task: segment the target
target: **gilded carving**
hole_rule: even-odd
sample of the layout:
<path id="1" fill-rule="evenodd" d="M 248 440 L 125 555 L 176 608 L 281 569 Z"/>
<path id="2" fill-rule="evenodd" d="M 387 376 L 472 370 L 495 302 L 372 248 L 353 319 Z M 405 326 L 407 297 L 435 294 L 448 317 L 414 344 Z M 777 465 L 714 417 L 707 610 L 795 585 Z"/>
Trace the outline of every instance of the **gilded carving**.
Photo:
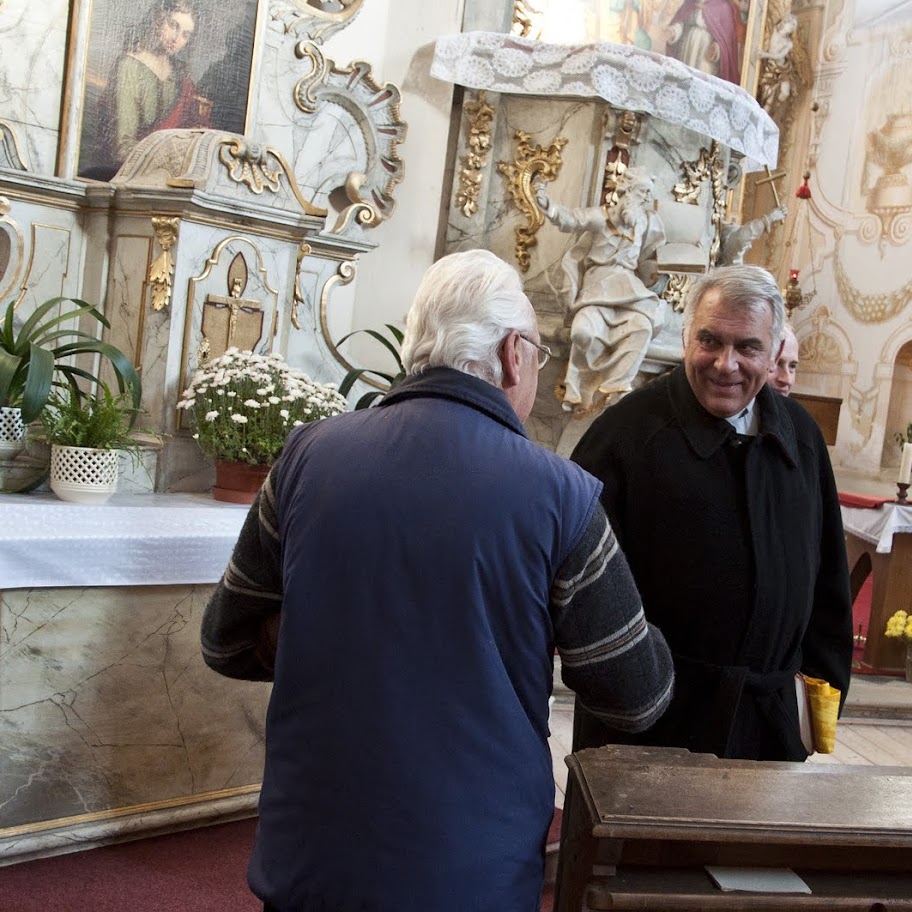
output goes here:
<path id="1" fill-rule="evenodd" d="M 266 147 L 238 138 L 222 145 L 219 151 L 219 158 L 226 167 L 230 178 L 237 183 L 244 183 L 253 193 L 258 194 L 267 189 L 273 192 L 278 192 L 281 185 L 281 168 L 268 168 L 269 151 Z"/>
<path id="2" fill-rule="evenodd" d="M 464 107 L 469 119 L 467 123 L 467 144 L 470 150 L 462 159 L 462 167 L 459 173 L 459 189 L 456 196 L 456 204 L 468 219 L 478 211 L 478 199 L 485 163 L 491 144 L 491 125 L 494 114 L 493 108 L 487 103 L 485 94 L 482 90 L 475 100 L 466 103 Z"/>
<path id="3" fill-rule="evenodd" d="M 515 159 L 512 163 L 498 162 L 498 169 L 507 181 L 508 189 L 517 207 L 526 219 L 526 223 L 515 227 L 514 234 L 516 239 L 515 256 L 522 272 L 528 271 L 530 263 L 528 249 L 537 243 L 536 234 L 544 222 L 544 215 L 535 200 L 532 184 L 533 175 L 539 174 L 539 181 L 549 182 L 555 180 L 562 165 L 561 150 L 568 140 L 562 136 L 554 139 L 547 149 L 530 144 L 530 135 L 519 129 L 514 135 L 518 142 Z"/>
<path id="4" fill-rule="evenodd" d="M 364 0 L 311 0 L 270 0 L 269 11 L 274 27 L 279 27 L 285 33 L 303 33 L 313 40 L 321 43 L 335 33 L 347 26 L 361 10 Z"/>
<path id="5" fill-rule="evenodd" d="M 514 0 L 511 30 L 512 34 L 536 39 L 540 37 L 540 30 L 535 23 L 536 18 L 542 14 L 529 0 Z"/>
<path id="6" fill-rule="evenodd" d="M 841 300 L 847 309 L 855 318 L 864 323 L 882 323 L 892 318 L 901 312 L 912 297 L 912 279 L 908 280 L 902 287 L 889 292 L 871 293 L 861 292 L 850 279 L 840 256 L 838 243 L 833 253 L 835 277 Z"/>
<path id="7" fill-rule="evenodd" d="M 679 273 L 671 273 L 665 288 L 660 295 L 675 311 L 679 313 L 683 312 L 684 306 L 684 300 L 688 289 L 693 280 L 691 276 Z"/>
<path id="8" fill-rule="evenodd" d="M 148 276 L 148 281 L 151 287 L 152 305 L 153 310 L 160 311 L 169 306 L 171 302 L 174 262 L 171 253 L 171 249 L 177 238 L 179 230 L 179 219 L 175 217 L 152 217 L 152 224 L 156 239 L 161 249 L 161 253 L 150 265 Z"/>
<path id="9" fill-rule="evenodd" d="M 673 193 L 676 201 L 697 204 L 703 183 L 710 182 L 713 205 L 712 210 L 713 239 L 710 247 L 709 258 L 710 265 L 716 266 L 721 246 L 721 238 L 726 206 L 727 180 L 727 170 L 724 165 L 718 142 L 714 140 L 709 150 L 701 149 L 700 156 L 696 162 L 683 162 L 681 168 L 684 174 L 684 179 L 673 187 Z"/>
<path id="10" fill-rule="evenodd" d="M 642 115 L 630 110 L 617 111 L 609 110 L 605 116 L 606 137 L 610 135 L 612 144 L 606 158 L 602 192 L 602 205 L 615 205 L 619 202 L 617 190 L 619 179 L 630 165 L 631 146 L 639 142 L 639 136 L 642 126 Z"/>
<path id="11" fill-rule="evenodd" d="M 329 299 L 332 289 L 338 284 L 341 288 L 348 284 L 355 278 L 356 268 L 353 263 L 346 261 L 340 264 L 336 273 L 328 278 L 323 286 L 320 299 L 320 322 L 323 338 L 329 350 L 338 363 L 347 371 L 353 369 L 353 365 L 341 354 L 332 339 L 329 327 L 328 312 Z M 376 385 L 369 377 L 363 376 L 364 381 Z"/>

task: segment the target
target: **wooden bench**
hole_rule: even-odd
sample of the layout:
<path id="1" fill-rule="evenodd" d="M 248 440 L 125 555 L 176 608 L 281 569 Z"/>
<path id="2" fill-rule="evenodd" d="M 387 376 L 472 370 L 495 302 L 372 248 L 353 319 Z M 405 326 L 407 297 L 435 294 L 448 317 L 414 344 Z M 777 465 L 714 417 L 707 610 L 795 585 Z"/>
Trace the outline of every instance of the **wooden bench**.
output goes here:
<path id="1" fill-rule="evenodd" d="M 678 749 L 614 745 L 572 753 L 566 760 L 569 771 L 555 899 L 556 912 L 576 912 L 605 909 L 650 912 L 700 912 L 704 910 L 752 910 L 756 912 L 840 912 L 844 910 L 912 912 L 912 768 L 864 767 L 728 760 Z M 703 866 L 789 867 L 805 880 L 813 893 L 721 892 Z"/>

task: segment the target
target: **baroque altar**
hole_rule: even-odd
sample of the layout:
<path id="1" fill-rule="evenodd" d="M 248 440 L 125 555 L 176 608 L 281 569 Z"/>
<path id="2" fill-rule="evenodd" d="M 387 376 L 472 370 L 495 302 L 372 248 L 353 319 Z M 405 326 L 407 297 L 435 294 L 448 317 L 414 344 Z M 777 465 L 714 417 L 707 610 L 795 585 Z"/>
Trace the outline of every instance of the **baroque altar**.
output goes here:
<path id="1" fill-rule="evenodd" d="M 566 376 L 577 330 L 571 330 L 574 290 L 564 262 L 576 239 L 546 224 L 554 212 L 536 194 L 581 219 L 584 209 L 610 211 L 625 194 L 625 171 L 647 176 L 650 184 L 639 215 L 660 226 L 650 261 L 630 264 L 657 302 L 648 318 L 651 326 L 633 385 L 681 361 L 681 308 L 691 277 L 714 265 L 740 261 L 751 242 L 785 212 L 771 213 L 765 223 L 742 225 L 729 221 L 729 202 L 744 172 L 776 167 L 779 130 L 755 98 L 735 84 L 698 71 L 677 60 L 624 45 L 601 42 L 579 45 L 558 45 L 500 33 L 472 32 L 440 38 L 431 74 L 464 87 L 446 237 L 446 252 L 485 246 L 518 267 L 539 320 L 542 337 L 557 355 L 544 370 L 529 428 L 534 440 L 567 455 L 590 422 L 609 402 L 614 389 L 578 407 L 567 395 Z"/>

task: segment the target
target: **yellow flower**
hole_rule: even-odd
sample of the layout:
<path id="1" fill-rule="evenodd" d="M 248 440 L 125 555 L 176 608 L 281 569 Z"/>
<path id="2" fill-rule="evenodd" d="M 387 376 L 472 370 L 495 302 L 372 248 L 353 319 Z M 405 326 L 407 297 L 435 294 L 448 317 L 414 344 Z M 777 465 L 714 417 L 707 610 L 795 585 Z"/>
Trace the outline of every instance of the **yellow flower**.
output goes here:
<path id="1" fill-rule="evenodd" d="M 888 620 L 886 626 L 885 635 L 889 637 L 902 637 L 912 639 L 912 616 L 903 610 L 897 610 Z"/>

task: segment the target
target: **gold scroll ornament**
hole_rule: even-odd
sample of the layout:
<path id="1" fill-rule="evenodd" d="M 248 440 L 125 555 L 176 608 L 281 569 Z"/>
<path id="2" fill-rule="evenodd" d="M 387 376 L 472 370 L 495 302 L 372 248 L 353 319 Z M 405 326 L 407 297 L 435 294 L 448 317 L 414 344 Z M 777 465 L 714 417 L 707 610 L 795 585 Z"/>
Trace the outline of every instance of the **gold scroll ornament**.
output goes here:
<path id="1" fill-rule="evenodd" d="M 526 219 L 526 223 L 515 227 L 514 232 L 516 238 L 515 255 L 521 271 L 528 271 L 530 263 L 528 249 L 537 243 L 536 234 L 544 222 L 544 215 L 535 200 L 532 182 L 533 176 L 538 174 L 544 183 L 555 180 L 562 165 L 561 150 L 568 140 L 562 136 L 554 139 L 547 150 L 540 146 L 531 146 L 529 134 L 518 129 L 514 135 L 518 142 L 515 160 L 511 163 L 499 162 L 498 169 L 505 177 L 510 194 L 514 202 Z"/>
<path id="2" fill-rule="evenodd" d="M 156 311 L 161 311 L 170 305 L 172 293 L 172 284 L 174 265 L 171 249 L 178 236 L 179 226 L 179 219 L 175 217 L 155 217 L 151 219 L 155 236 L 161 248 L 161 253 L 149 266 L 148 281 L 151 287 L 152 309 Z"/>

